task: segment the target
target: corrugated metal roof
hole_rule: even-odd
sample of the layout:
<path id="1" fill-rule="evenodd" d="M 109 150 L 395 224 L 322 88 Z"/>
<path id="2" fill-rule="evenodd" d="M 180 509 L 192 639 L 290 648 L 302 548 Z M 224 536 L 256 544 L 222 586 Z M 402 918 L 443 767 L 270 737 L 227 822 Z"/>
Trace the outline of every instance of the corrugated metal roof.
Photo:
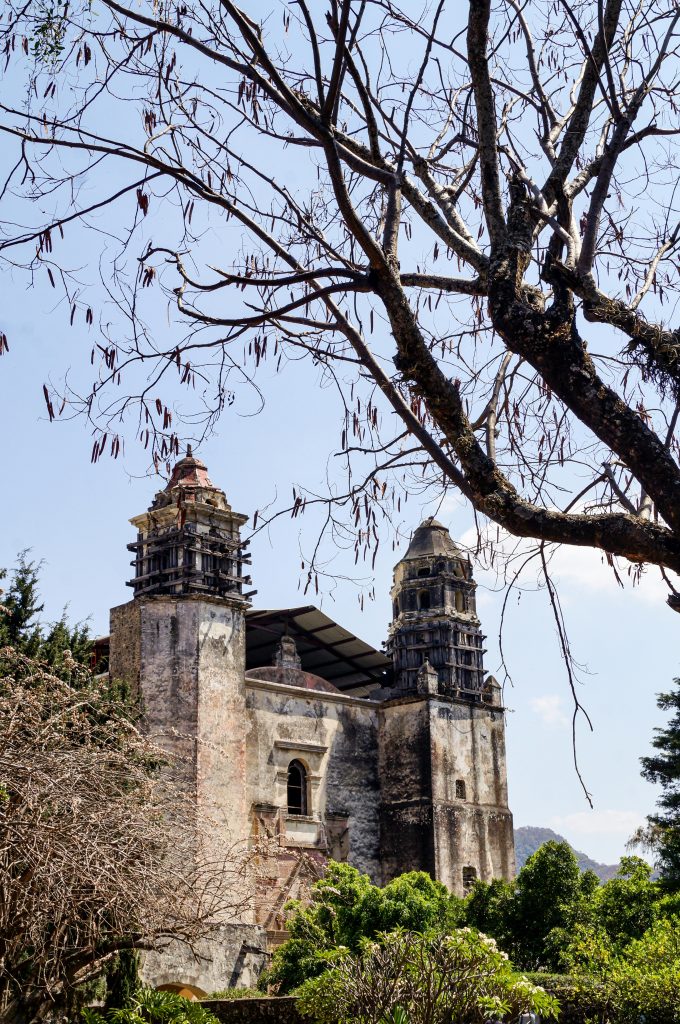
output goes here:
<path id="1" fill-rule="evenodd" d="M 388 684 L 392 660 L 339 625 L 314 606 L 301 607 L 271 610 L 249 609 L 246 613 L 246 670 L 271 665 L 280 637 L 286 633 L 294 638 L 304 671 L 318 675 L 333 683 L 339 690 L 363 697 L 377 686 Z"/>

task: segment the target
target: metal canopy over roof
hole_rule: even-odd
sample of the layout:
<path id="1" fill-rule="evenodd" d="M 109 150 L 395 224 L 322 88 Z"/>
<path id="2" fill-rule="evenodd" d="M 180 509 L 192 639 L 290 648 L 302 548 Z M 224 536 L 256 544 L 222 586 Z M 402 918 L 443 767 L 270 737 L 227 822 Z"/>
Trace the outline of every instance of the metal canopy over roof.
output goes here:
<path id="1" fill-rule="evenodd" d="M 246 613 L 246 670 L 272 665 L 276 648 L 282 635 L 286 634 L 294 638 L 304 671 L 313 673 L 331 682 L 340 690 L 358 696 L 364 696 L 377 686 L 388 684 L 391 660 L 335 622 L 313 605 L 295 608 L 268 610 L 249 609 Z"/>

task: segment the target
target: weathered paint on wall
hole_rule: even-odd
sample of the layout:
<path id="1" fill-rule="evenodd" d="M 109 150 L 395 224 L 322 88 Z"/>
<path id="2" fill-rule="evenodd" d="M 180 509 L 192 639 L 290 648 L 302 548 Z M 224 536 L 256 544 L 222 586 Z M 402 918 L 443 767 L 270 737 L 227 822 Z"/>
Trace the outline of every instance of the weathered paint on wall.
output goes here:
<path id="1" fill-rule="evenodd" d="M 271 804 L 285 810 L 288 765 L 293 759 L 300 760 L 307 769 L 309 784 L 309 818 L 313 819 L 306 834 L 300 830 L 300 818 L 283 814 L 282 824 L 290 846 L 319 848 L 332 853 L 335 824 L 346 820 L 347 860 L 377 881 L 381 878 L 379 822 L 380 797 L 377 758 L 377 707 L 368 700 L 330 693 L 304 690 L 267 681 L 247 679 L 246 684 L 250 724 L 247 769 L 249 803 L 254 806 Z"/>
<path id="2" fill-rule="evenodd" d="M 250 925 L 226 924 L 215 929 L 203 939 L 194 943 L 192 948 L 181 942 L 170 942 L 159 951 L 151 951 L 143 954 L 140 974 L 146 984 L 156 988 L 178 986 L 190 988 L 197 997 L 208 996 L 215 992 L 234 987 L 254 988 L 267 960 L 265 931 Z"/>
<path id="3" fill-rule="evenodd" d="M 473 868 L 477 877 L 487 881 L 494 877 L 512 878 L 515 872 L 512 818 L 507 803 L 503 710 L 482 704 L 434 695 L 416 695 L 384 702 L 380 709 L 379 755 L 381 794 L 381 835 L 383 875 L 385 882 L 405 870 L 426 870 L 461 896 L 464 891 L 463 868 Z M 464 786 L 464 797 L 456 788 Z"/>

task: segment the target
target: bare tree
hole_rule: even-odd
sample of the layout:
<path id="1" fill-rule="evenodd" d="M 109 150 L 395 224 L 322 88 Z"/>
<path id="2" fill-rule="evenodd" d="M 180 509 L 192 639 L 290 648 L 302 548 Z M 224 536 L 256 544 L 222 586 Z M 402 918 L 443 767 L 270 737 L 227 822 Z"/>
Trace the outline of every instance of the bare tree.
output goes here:
<path id="1" fill-rule="evenodd" d="M 403 489 L 455 487 L 484 515 L 514 536 L 601 549 L 608 557 L 660 566 L 669 584 L 671 606 L 680 609 L 671 574 L 680 571 L 680 475 L 677 437 L 680 336 L 675 328 L 679 231 L 677 181 L 678 6 L 676 0 L 480 0 L 399 4 L 386 0 L 233 4 L 228 0 L 9 2 L 2 26 L 10 82 L 0 113 L 8 163 L 2 198 L 6 212 L 0 248 L 6 261 L 48 278 L 65 298 L 63 315 L 82 328 L 100 322 L 91 358 L 97 369 L 91 388 L 44 392 L 50 417 L 83 411 L 97 428 L 92 458 L 120 448 L 126 416 L 159 460 L 177 451 L 180 430 L 208 430 L 236 388 L 255 380 L 259 362 L 308 355 L 337 388 L 340 404 L 339 443 L 348 484 L 335 490 L 358 554 L 370 557 Z M 97 308 L 82 284 L 83 231 L 91 230 L 107 301 Z M 173 304 L 170 328 L 159 316 L 158 288 Z M 296 491 L 290 513 L 325 499 Z M 198 401 L 172 403 L 180 385 Z"/>
<path id="2" fill-rule="evenodd" d="M 166 755 L 141 735 L 130 721 L 128 709 L 110 697 L 102 681 L 94 681 L 74 661 L 71 685 L 53 676 L 37 662 L 9 648 L 0 649 L 0 1022 L 34 1022 L 68 1008 L 78 985 L 101 974 L 111 956 L 120 949 L 156 949 L 175 939 L 191 944 L 215 925 L 235 918 L 249 899 L 246 857 L 215 862 L 188 794 L 180 792 L 168 777 L 173 768 Z"/>

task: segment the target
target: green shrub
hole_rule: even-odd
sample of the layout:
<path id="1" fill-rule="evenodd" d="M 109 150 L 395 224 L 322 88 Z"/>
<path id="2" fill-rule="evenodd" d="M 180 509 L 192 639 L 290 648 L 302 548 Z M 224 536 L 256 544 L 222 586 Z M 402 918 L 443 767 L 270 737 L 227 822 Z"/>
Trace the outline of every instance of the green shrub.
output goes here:
<path id="1" fill-rule="evenodd" d="M 601 981 L 585 976 L 581 977 L 561 974 L 539 973 L 531 973 L 526 976 L 533 983 L 541 987 L 558 1001 L 560 1009 L 559 1014 L 559 1024 L 613 1024 L 608 1013 L 608 993 Z"/>
<path id="2" fill-rule="evenodd" d="M 657 920 L 640 939 L 633 940 L 621 951 L 602 930 L 584 928 L 577 932 L 570 948 L 571 970 L 568 999 L 557 983 L 543 982 L 561 1001 L 579 1010 L 580 1016 L 566 1016 L 565 1022 L 604 1022 L 608 1024 L 629 1024 L 640 1021 L 650 1024 L 680 1024 L 680 916 Z"/>
<path id="3" fill-rule="evenodd" d="M 356 954 L 363 939 L 371 939 L 380 933 L 402 928 L 419 933 L 435 928 L 445 932 L 461 923 L 463 901 L 449 893 L 444 885 L 433 880 L 425 872 L 408 872 L 381 888 L 373 885 L 367 875 L 363 875 L 351 866 L 330 861 L 323 878 L 312 886 L 310 903 L 291 902 L 286 908 L 290 915 L 287 925 L 290 938 L 275 951 L 270 969 L 261 978 L 261 986 L 274 986 L 279 994 L 285 994 L 300 986 L 306 979 L 318 976 L 348 951 Z"/>
<path id="4" fill-rule="evenodd" d="M 81 1012 L 85 1024 L 219 1024 L 216 1017 L 199 1002 L 189 1000 L 175 993 L 143 988 L 136 993 L 131 1006 L 123 1009 L 113 1009 L 102 1013 L 86 1008 Z"/>
<path id="5" fill-rule="evenodd" d="M 319 977 L 308 980 L 298 990 L 298 1007 L 302 1013 L 321 1024 L 383 1024 L 400 1020 L 413 1024 L 437 1024 L 444 1019 L 449 1024 L 483 1024 L 490 1019 L 516 1021 L 522 1013 L 535 1012 L 545 1019 L 558 1017 L 558 1004 L 554 998 L 512 969 L 506 954 L 499 951 L 494 940 L 465 927 L 449 935 L 409 933 L 401 930 L 379 936 L 379 941 L 363 940 L 359 954 L 347 953 Z"/>

